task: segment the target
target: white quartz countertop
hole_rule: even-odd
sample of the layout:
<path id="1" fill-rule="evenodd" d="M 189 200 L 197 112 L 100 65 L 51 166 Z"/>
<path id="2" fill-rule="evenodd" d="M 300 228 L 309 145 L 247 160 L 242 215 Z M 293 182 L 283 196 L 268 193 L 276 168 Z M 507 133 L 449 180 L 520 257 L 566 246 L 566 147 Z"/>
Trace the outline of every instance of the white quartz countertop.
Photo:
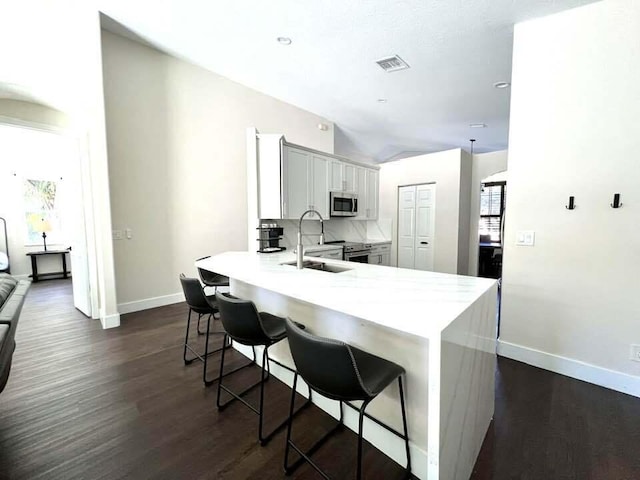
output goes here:
<path id="1" fill-rule="evenodd" d="M 197 267 L 219 273 L 240 281 L 306 302 L 376 323 L 394 330 L 425 338 L 438 334 L 495 284 L 496 280 L 357 263 L 310 257 L 305 258 L 351 269 L 340 273 L 333 273 L 308 269 L 297 270 L 295 266 L 280 265 L 285 262 L 295 261 L 295 255 L 290 252 L 263 254 L 248 252 L 227 252 L 195 262 Z"/>

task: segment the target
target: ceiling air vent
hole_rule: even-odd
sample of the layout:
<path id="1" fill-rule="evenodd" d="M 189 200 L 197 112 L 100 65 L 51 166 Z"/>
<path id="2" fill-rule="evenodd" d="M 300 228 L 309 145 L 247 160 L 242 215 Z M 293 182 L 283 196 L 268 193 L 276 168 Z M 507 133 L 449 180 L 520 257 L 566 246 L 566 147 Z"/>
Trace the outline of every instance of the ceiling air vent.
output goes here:
<path id="1" fill-rule="evenodd" d="M 384 58 L 376 61 L 377 64 L 385 71 L 389 73 L 410 68 L 408 64 L 404 61 L 397 55 L 392 56 Z"/>

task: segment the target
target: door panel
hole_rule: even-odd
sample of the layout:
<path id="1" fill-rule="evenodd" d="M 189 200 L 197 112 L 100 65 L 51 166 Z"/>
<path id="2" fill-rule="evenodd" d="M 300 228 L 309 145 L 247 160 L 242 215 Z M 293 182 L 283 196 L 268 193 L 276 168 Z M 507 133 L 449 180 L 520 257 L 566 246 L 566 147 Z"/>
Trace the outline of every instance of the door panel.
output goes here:
<path id="1" fill-rule="evenodd" d="M 326 158 L 314 155 L 313 158 L 313 184 L 312 202 L 313 208 L 319 212 L 324 219 L 329 219 L 329 195 L 328 180 L 329 162 Z"/>
<path id="2" fill-rule="evenodd" d="M 400 187 L 398 195 L 398 267 L 422 270 L 433 270 L 434 258 L 434 226 L 435 212 L 434 207 L 435 185 L 425 185 Z"/>
<path id="3" fill-rule="evenodd" d="M 400 187 L 398 205 L 399 205 L 398 218 L 398 267 L 405 268 L 414 268 L 415 260 L 415 222 L 415 187 Z"/>
<path id="4" fill-rule="evenodd" d="M 434 224 L 433 193 L 434 185 L 418 185 L 416 189 L 416 248 L 415 269 L 422 270 L 433 270 L 433 230 Z"/>
<path id="5" fill-rule="evenodd" d="M 343 163 L 333 159 L 330 163 L 330 191 L 344 191 L 343 174 Z"/>
<path id="6" fill-rule="evenodd" d="M 82 160 L 79 144 L 69 143 L 70 165 L 64 182 L 66 192 L 63 212 L 65 228 L 68 234 L 71 251 L 69 255 L 71 266 L 71 275 L 74 307 L 88 317 L 92 317 L 92 307 L 89 274 L 89 264 L 85 214 L 84 210 L 85 206 L 82 181 Z"/>
<path id="7" fill-rule="evenodd" d="M 309 186 L 309 173 L 310 154 L 306 152 L 290 148 L 287 151 L 287 205 L 285 205 L 285 218 L 297 219 L 307 210 L 310 204 L 308 184 Z"/>

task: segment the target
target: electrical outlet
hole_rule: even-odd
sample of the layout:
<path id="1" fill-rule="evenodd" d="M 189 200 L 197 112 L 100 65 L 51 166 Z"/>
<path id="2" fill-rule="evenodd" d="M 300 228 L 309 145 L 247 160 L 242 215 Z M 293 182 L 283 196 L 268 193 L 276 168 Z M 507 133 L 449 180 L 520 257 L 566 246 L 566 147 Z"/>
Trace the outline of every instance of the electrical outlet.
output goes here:
<path id="1" fill-rule="evenodd" d="M 121 230 L 113 230 L 112 232 L 112 236 L 113 240 L 122 240 L 124 237 L 123 231 Z"/>
<path id="2" fill-rule="evenodd" d="M 640 345 L 636 344 L 632 344 L 630 350 L 630 360 L 640 362 Z"/>

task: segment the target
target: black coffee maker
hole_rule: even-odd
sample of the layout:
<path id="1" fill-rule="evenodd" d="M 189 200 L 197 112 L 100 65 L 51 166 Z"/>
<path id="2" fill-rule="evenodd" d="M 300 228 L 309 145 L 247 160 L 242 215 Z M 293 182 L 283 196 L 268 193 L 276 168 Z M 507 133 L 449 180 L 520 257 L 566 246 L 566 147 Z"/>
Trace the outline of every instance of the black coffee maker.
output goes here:
<path id="1" fill-rule="evenodd" d="M 259 235 L 258 241 L 259 243 L 259 253 L 272 253 L 285 250 L 286 248 L 279 245 L 279 242 L 282 238 L 283 232 L 283 228 L 274 223 L 264 223 L 259 227 L 257 228 Z"/>

